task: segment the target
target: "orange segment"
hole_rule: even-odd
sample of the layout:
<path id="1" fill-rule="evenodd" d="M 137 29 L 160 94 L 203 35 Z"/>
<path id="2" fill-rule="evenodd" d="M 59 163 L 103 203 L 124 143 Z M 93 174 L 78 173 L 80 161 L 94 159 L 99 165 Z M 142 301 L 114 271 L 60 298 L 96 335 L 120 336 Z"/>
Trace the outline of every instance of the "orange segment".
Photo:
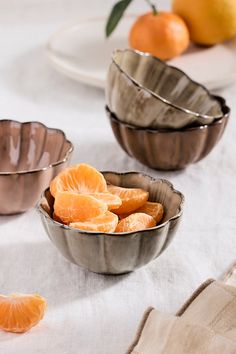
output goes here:
<path id="1" fill-rule="evenodd" d="M 103 202 L 108 205 L 108 210 L 111 210 L 119 208 L 121 206 L 122 202 L 119 196 L 109 193 L 92 193 L 90 195 Z"/>
<path id="2" fill-rule="evenodd" d="M 158 223 L 162 220 L 164 212 L 164 210 L 163 205 L 159 203 L 151 202 L 148 201 L 141 207 L 134 212 L 149 214 L 147 215 L 149 215 L 153 217 L 155 219 L 156 223 Z"/>
<path id="3" fill-rule="evenodd" d="M 103 214 L 107 211 L 107 205 L 101 201 L 89 195 L 78 194 L 71 192 L 57 192 L 56 194 L 54 206 L 54 211 L 58 218 L 62 220 L 62 222 L 68 224 L 72 222 L 81 221 L 85 221 Z"/>
<path id="4" fill-rule="evenodd" d="M 53 219 L 58 222 L 61 223 L 63 223 L 63 221 L 57 216 L 55 212 L 53 212 Z"/>
<path id="5" fill-rule="evenodd" d="M 115 231 L 116 232 L 131 232 L 138 231 L 150 228 L 156 226 L 156 222 L 154 218 L 151 216 L 144 213 L 133 213 L 119 222 Z"/>
<path id="6" fill-rule="evenodd" d="M 134 188 L 124 188 L 116 186 L 110 185 L 108 185 L 108 191 L 113 194 L 119 196 L 122 201 L 122 205 L 114 211 L 118 214 L 129 213 L 130 213 L 142 206 L 148 200 L 149 194 L 148 192 L 142 189 Z"/>
<path id="7" fill-rule="evenodd" d="M 68 168 L 63 171 L 57 176 L 54 178 L 50 185 L 50 190 L 51 194 L 55 197 L 56 193 L 60 191 L 67 191 L 79 193 L 93 193 L 102 192 L 102 193 L 107 191 L 107 187 L 105 179 L 101 173 L 91 166 L 86 164 L 79 164 Z"/>
<path id="8" fill-rule="evenodd" d="M 0 328 L 5 331 L 18 333 L 22 333 L 27 331 L 34 326 L 43 318 L 46 307 L 46 301 L 40 296 L 36 294 L 32 295 L 20 294 L 13 294 L 9 296 L 0 295 Z"/>
<path id="9" fill-rule="evenodd" d="M 69 226 L 73 228 L 76 228 L 81 230 L 97 232 L 103 232 L 107 233 L 114 232 L 117 226 L 118 222 L 118 216 L 115 214 L 108 211 L 106 213 L 97 217 L 84 222 L 80 222 L 70 223 Z"/>

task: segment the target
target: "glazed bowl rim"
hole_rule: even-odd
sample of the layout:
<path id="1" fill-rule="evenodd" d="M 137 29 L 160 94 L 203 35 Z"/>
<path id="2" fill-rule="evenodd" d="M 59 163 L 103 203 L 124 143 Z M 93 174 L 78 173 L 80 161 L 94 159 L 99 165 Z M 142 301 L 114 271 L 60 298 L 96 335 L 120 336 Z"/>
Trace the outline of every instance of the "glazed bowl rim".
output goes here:
<path id="1" fill-rule="evenodd" d="M 67 139 L 66 135 L 63 130 L 56 128 L 52 128 L 47 126 L 41 122 L 37 121 L 29 121 L 21 122 L 16 120 L 10 119 L 1 119 L 0 121 L 0 125 L 4 122 L 12 122 L 20 125 L 35 124 L 39 125 L 44 128 L 48 131 L 54 131 L 59 133 L 63 136 L 65 143 L 66 141 L 69 145 L 68 149 L 63 159 L 61 159 L 44 167 L 40 168 L 25 170 L 21 170 L 12 172 L 6 171 L 0 171 L 0 176 L 6 176 L 21 175 L 31 173 L 35 173 L 48 170 L 49 169 L 59 165 L 67 161 L 69 158 L 74 149 L 74 145 L 71 141 Z"/>
<path id="2" fill-rule="evenodd" d="M 78 234 L 94 236 L 100 236 L 102 235 L 107 237 L 111 237 L 118 236 L 127 237 L 136 234 L 136 235 L 145 232 L 145 233 L 151 231 L 156 230 L 162 228 L 168 224 L 172 221 L 178 219 L 183 213 L 183 207 L 185 200 L 184 195 L 179 191 L 175 189 L 172 183 L 166 179 L 159 178 L 155 178 L 151 176 L 141 172 L 137 172 L 133 171 L 127 172 L 103 171 L 100 172 L 103 174 L 114 174 L 119 176 L 130 175 L 140 175 L 144 177 L 149 179 L 149 182 L 155 182 L 159 181 L 166 184 L 170 187 L 171 192 L 180 195 L 180 202 L 179 206 L 178 211 L 175 215 L 164 222 L 159 224 L 156 226 L 148 229 L 136 231 L 119 233 L 94 232 L 90 231 L 86 231 L 70 227 L 54 220 L 41 206 L 43 198 L 45 198 L 45 193 L 51 189 L 49 188 L 45 189 L 41 195 L 41 197 L 37 205 L 37 210 L 45 217 L 51 221 L 58 226 L 66 230 L 72 230 L 78 233 Z"/>
<path id="3" fill-rule="evenodd" d="M 172 71 L 177 71 L 187 78 L 191 82 L 196 85 L 202 87 L 205 92 L 210 99 L 215 99 L 214 96 L 210 92 L 205 86 L 190 78 L 190 76 L 180 69 L 174 66 L 168 64 L 162 60 L 148 53 L 143 52 L 129 48 L 124 49 L 117 49 L 113 51 L 111 60 L 120 72 L 122 73 L 136 86 L 147 92 L 155 98 L 159 99 L 164 103 L 184 113 L 193 115 L 198 118 L 210 119 L 214 118 L 215 119 L 220 119 L 223 115 L 223 111 L 221 115 L 211 115 L 201 114 L 197 112 L 192 111 L 188 109 L 177 105 L 168 100 L 142 85 L 137 81 L 134 78 L 121 68 L 121 66 L 116 62 L 115 57 L 115 53 L 120 53 L 131 52 L 141 57 L 149 57 L 160 63 L 164 64 L 165 68 L 169 67 Z"/>
<path id="4" fill-rule="evenodd" d="M 154 134 L 165 134 L 182 133 L 186 133 L 190 131 L 207 129 L 215 125 L 222 124 L 225 119 L 229 118 L 230 113 L 231 111 L 230 107 L 223 103 L 222 106 L 223 109 L 227 109 L 227 112 L 223 113 L 223 116 L 209 124 L 205 124 L 196 126 L 192 126 L 179 129 L 154 129 L 145 127 L 141 127 L 130 124 L 122 121 L 111 111 L 107 105 L 106 104 L 105 108 L 110 120 L 117 122 L 117 123 L 135 131 L 143 131 Z M 218 96 L 213 96 L 219 98 L 225 101 L 222 97 Z"/>

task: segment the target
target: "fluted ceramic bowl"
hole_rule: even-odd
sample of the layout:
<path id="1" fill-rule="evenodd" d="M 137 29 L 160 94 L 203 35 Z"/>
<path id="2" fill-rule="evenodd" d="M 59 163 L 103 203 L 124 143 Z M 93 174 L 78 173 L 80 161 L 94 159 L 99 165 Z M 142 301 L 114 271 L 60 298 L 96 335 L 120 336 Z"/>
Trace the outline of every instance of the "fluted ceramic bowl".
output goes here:
<path id="1" fill-rule="evenodd" d="M 114 114 L 112 114 L 107 107 L 107 112 L 113 132 L 119 144 L 128 155 L 136 159 L 143 164 L 154 169 L 163 170 L 177 170 L 185 168 L 189 165 L 199 161 L 208 155 L 221 138 L 229 119 L 230 109 L 225 105 L 225 101 L 221 98 L 216 98 L 221 104 L 223 114 L 222 118 L 208 125 L 204 125 L 197 127 L 192 127 L 179 130 L 158 130 L 141 128 L 121 122 Z"/>
<path id="2" fill-rule="evenodd" d="M 35 206 L 40 197 L 43 190 L 48 187 L 51 180 L 63 169 L 67 166 L 73 149 L 72 143 L 66 139 L 65 135 L 61 130 L 49 128 L 38 122 L 28 122 L 22 123 L 12 120 L 0 120 L 0 214 L 5 215 L 23 212 Z"/>
<path id="3" fill-rule="evenodd" d="M 106 92 L 106 102 L 111 112 L 115 114 L 117 118 L 126 123 L 141 127 L 157 129 L 180 129 L 188 126 L 210 124 L 223 116 L 219 102 L 209 92 L 206 88 L 190 79 L 184 72 L 150 55 L 129 49 L 125 50 L 116 50 L 113 54 L 107 77 Z"/>
<path id="4" fill-rule="evenodd" d="M 137 232 L 121 233 L 98 233 L 81 231 L 67 226 L 57 222 L 52 219 L 54 199 L 50 193 L 49 189 L 46 190 L 40 202 L 38 207 L 44 227 L 50 239 L 62 255 L 71 262 L 97 273 L 110 274 L 120 274 L 129 272 L 145 265 L 159 256 L 171 242 L 178 227 L 182 214 L 184 198 L 180 192 L 175 190 L 170 182 L 160 179 L 155 179 L 149 176 L 139 173 L 134 172 L 126 173 L 103 172 L 105 178 L 110 184 L 132 188 L 142 188 L 149 191 L 149 199 L 152 201 L 158 201 L 164 205 L 164 217 L 162 223 L 153 228 Z"/>

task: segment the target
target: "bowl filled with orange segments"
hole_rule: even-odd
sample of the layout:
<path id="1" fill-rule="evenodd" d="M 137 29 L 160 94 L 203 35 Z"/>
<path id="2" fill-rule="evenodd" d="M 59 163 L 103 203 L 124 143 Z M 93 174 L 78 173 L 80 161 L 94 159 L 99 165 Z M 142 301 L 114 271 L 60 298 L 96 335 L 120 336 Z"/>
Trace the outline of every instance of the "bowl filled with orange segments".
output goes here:
<path id="1" fill-rule="evenodd" d="M 64 257 L 70 261 L 91 271 L 104 274 L 123 274 L 145 265 L 160 255 L 170 243 L 177 229 L 182 216 L 184 199 L 183 194 L 174 189 L 169 181 L 162 179 L 156 179 L 142 173 L 134 172 L 121 173 L 113 172 L 100 172 L 86 164 L 79 164 L 68 168 L 62 172 L 51 182 L 50 187 L 43 194 L 38 207 L 44 227 L 50 239 Z"/>

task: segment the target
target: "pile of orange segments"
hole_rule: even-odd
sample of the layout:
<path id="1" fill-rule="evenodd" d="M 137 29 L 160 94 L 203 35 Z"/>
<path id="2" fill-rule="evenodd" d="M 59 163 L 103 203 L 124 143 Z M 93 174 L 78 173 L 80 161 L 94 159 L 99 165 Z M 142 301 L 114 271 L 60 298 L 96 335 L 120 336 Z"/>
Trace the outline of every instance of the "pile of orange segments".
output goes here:
<path id="1" fill-rule="evenodd" d="M 149 193 L 143 189 L 135 188 L 124 188 L 107 184 L 103 175 L 94 168 L 86 164 L 79 164 L 66 169 L 62 172 L 51 182 L 50 189 L 51 194 L 55 198 L 53 219 L 74 228 L 86 231 L 111 233 L 116 232 L 129 232 L 142 230 L 156 226 L 162 220 L 164 211 L 162 204 L 148 201 Z"/>

